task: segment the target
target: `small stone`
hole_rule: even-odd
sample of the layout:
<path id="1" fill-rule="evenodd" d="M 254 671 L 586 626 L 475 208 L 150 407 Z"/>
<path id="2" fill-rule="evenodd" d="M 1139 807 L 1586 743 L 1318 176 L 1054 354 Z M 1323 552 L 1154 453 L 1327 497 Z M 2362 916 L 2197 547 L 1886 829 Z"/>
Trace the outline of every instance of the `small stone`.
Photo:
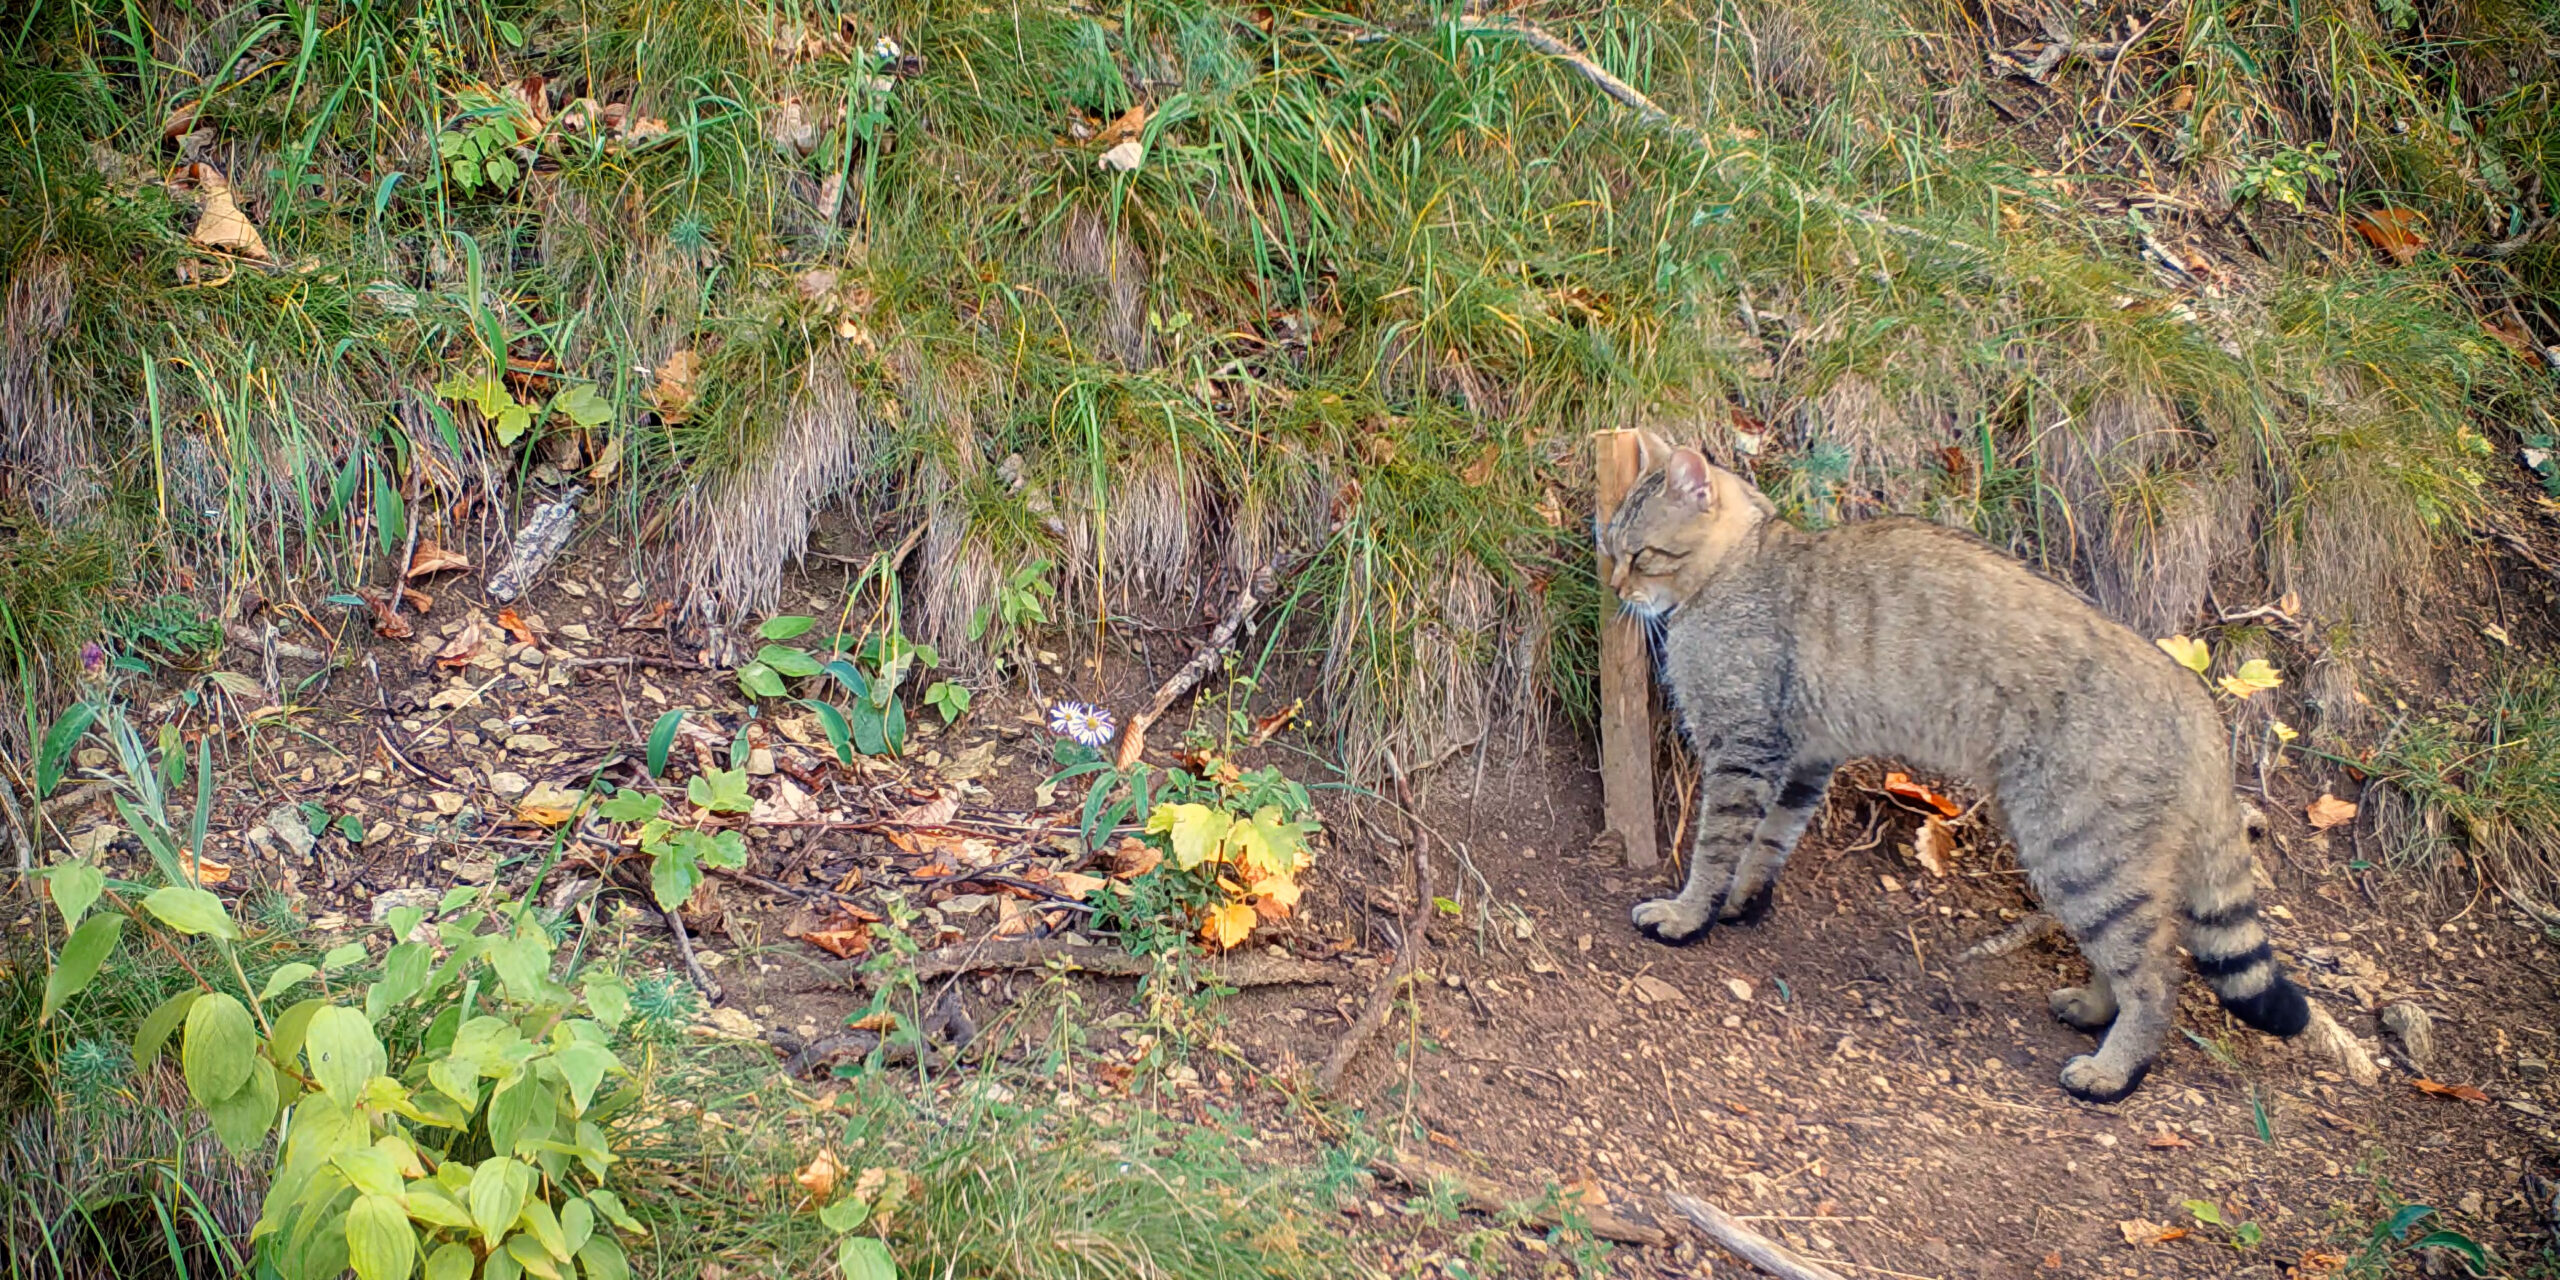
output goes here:
<path id="1" fill-rule="evenodd" d="M 385 923 L 392 911 L 403 908 L 414 908 L 431 913 L 442 896 L 438 890 L 421 886 L 395 888 L 378 893 L 369 905 L 368 912 L 371 923 L 378 925 Z"/>
<path id="2" fill-rule="evenodd" d="M 771 776 L 775 771 L 774 756 L 769 748 L 757 747 L 750 750 L 746 766 L 749 774 L 756 776 Z"/>
<path id="3" fill-rule="evenodd" d="M 1632 990 L 1639 1000 L 1646 1004 L 1667 1004 L 1680 1002 L 1682 994 L 1678 988 L 1663 980 L 1649 975 L 1640 975 L 1631 982 Z"/>
<path id="4" fill-rule="evenodd" d="M 75 753 L 75 760 L 80 766 L 93 769 L 105 767 L 109 760 L 109 753 L 103 748 L 90 747 L 81 749 Z M 288 757 L 293 753 L 287 752 Z"/>
<path id="5" fill-rule="evenodd" d="M 536 733 L 523 733 L 509 736 L 504 742 L 504 746 L 507 750 L 519 752 L 536 753 L 552 751 L 558 746 L 555 740 L 545 735 Z"/>
<path id="6" fill-rule="evenodd" d="M 2423 1008 L 2411 1001 L 2400 1001 L 2386 1007 L 2381 1014 L 2381 1024 L 2400 1039 L 2409 1062 L 2422 1074 L 2431 1070 L 2435 1056 L 2432 1020 Z"/>
<path id="7" fill-rule="evenodd" d="M 974 915 L 983 910 L 993 902 L 992 896 L 980 894 L 962 894 L 953 896 L 940 904 L 941 911 L 947 917 Z"/>
<path id="8" fill-rule="evenodd" d="M 741 1010 L 723 1007 L 710 1010 L 703 1020 L 703 1025 L 714 1033 L 740 1039 L 761 1040 L 763 1031 L 754 1020 Z"/>
<path id="9" fill-rule="evenodd" d="M 306 859 L 310 857 L 317 842 L 311 831 L 309 818 L 294 804 L 278 805 L 265 817 L 265 825 L 278 841 L 288 847 L 297 859 Z"/>
<path id="10" fill-rule="evenodd" d="M 524 775 L 510 771 L 499 771 L 491 774 L 489 780 L 490 788 L 503 796 L 511 797 L 524 793 L 532 783 Z"/>
<path id="11" fill-rule="evenodd" d="M 1748 980 L 1737 977 L 1727 981 L 1727 988 L 1737 1000 L 1748 1002 L 1754 998 L 1754 987 Z"/>
<path id="12" fill-rule="evenodd" d="M 2467 1217 L 2478 1218 L 2482 1215 L 2484 1207 L 2484 1197 L 2477 1191 L 2463 1193 L 2457 1202 L 2458 1208 Z"/>
<path id="13" fill-rule="evenodd" d="M 429 798 L 433 806 L 439 814 L 450 816 L 459 812 L 466 801 L 466 797 L 459 793 L 447 791 L 439 791 L 431 794 Z"/>
<path id="14" fill-rule="evenodd" d="M 1728 1029 L 1739 1029 L 1742 1025 L 1743 1021 L 1739 1014 L 1727 1014 L 1722 1020 L 1721 1025 Z"/>
<path id="15" fill-rule="evenodd" d="M 1883 891 L 1887 893 L 1899 893 L 1903 887 L 1901 882 L 1891 875 L 1881 875 L 1879 879 Z"/>

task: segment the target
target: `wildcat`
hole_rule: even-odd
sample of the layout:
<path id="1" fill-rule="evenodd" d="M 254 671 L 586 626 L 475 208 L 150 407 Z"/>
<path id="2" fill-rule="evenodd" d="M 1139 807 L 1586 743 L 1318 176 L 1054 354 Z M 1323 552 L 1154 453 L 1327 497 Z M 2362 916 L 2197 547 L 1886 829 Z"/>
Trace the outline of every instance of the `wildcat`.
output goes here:
<path id="1" fill-rule="evenodd" d="M 2250 848 L 2251 815 L 2231 790 L 2223 726 L 2202 684 L 2155 647 L 2058 585 L 1972 536 L 1919 520 L 1885 518 L 1809 533 L 1785 524 L 1755 486 L 1691 450 L 1645 436 L 1642 475 L 1597 531 L 1602 567 L 1626 610 L 1667 621 L 1662 670 L 1704 775 L 1686 887 L 1633 908 L 1634 925 L 1658 942 L 1695 943 L 1719 920 L 1754 922 L 1765 911 L 1775 879 L 1823 799 L 1832 771 L 1848 756 L 1886 755 L 1973 781 L 1990 790 L 2034 893 L 2079 944 L 2093 971 L 2087 985 L 2053 992 L 2050 1007 L 2063 1022 L 2105 1036 L 2097 1052 L 2073 1057 L 2060 1072 L 2063 1088 L 2084 1100 L 2117 1101 L 2140 1084 L 2172 1023 L 2180 935 L 2225 1008 L 2251 1026 L 2283 1037 L 2300 1033 L 2311 1016 L 2305 998 L 2280 969 L 2257 915 Z"/>

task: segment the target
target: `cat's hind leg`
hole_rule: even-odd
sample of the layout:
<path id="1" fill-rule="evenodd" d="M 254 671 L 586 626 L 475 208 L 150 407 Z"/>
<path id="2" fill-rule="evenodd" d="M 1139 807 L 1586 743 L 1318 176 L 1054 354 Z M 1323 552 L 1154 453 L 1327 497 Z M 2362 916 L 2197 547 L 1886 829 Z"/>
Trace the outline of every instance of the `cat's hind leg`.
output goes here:
<path id="1" fill-rule="evenodd" d="M 2079 899 L 2060 918 L 2078 940 L 2093 972 L 2087 987 L 2053 994 L 2056 1015 L 2088 1031 L 2104 1025 L 2103 1040 L 2094 1053 L 2075 1056 L 2064 1065 L 2060 1080 L 2066 1091 L 2088 1102 L 2114 1102 L 2128 1095 L 2144 1078 L 2171 1028 L 2182 971 L 2174 951 L 2174 914 L 2150 894 L 2136 891 L 2111 900 L 2096 896 Z"/>
<path id="2" fill-rule="evenodd" d="M 1656 941 L 1680 946 L 1697 942 L 1709 932 L 1734 883 L 1735 874 L 1779 792 L 1792 752 L 1787 736 L 1772 717 L 1721 730 L 1705 737 L 1701 754 L 1705 757 L 1693 845 L 1684 887 L 1677 896 L 1642 901 L 1632 911 L 1636 929 Z"/>

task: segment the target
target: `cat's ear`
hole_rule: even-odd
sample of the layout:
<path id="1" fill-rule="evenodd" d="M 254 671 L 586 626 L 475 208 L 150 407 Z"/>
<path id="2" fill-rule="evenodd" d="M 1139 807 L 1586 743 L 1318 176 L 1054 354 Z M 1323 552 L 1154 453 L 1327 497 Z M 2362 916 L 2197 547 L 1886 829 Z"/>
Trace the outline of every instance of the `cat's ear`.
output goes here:
<path id="1" fill-rule="evenodd" d="M 1667 465 L 1669 461 L 1678 451 L 1678 447 L 1662 435 L 1647 429 L 1639 428 L 1635 431 L 1638 446 L 1639 474 L 1659 469 Z"/>
<path id="2" fill-rule="evenodd" d="M 1672 452 L 1663 464 L 1663 468 L 1667 490 L 1702 512 L 1714 504 L 1709 463 L 1697 449 L 1681 448 Z"/>

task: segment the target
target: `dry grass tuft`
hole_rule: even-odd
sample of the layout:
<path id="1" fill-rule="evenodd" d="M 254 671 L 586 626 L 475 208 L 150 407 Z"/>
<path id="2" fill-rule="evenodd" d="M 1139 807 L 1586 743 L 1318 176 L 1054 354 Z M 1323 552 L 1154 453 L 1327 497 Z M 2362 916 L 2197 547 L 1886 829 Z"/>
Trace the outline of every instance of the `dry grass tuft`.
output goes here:
<path id="1" fill-rule="evenodd" d="M 0 333 L 0 498 L 17 493 L 52 522 L 66 523 L 89 510 L 105 493 L 95 454 L 91 402 L 76 364 L 67 379 L 57 367 L 74 289 L 71 263 L 60 255 L 47 255 L 13 273 L 0 317 L 6 333 Z"/>
<path id="2" fill-rule="evenodd" d="M 779 600 L 783 566 L 805 554 L 811 518 L 819 506 L 849 485 L 881 441 L 884 426 L 838 356 L 821 353 L 804 365 L 797 393 L 772 441 L 708 487 L 689 492 L 681 518 L 684 578 L 713 609 L 733 615 L 771 610 Z"/>

